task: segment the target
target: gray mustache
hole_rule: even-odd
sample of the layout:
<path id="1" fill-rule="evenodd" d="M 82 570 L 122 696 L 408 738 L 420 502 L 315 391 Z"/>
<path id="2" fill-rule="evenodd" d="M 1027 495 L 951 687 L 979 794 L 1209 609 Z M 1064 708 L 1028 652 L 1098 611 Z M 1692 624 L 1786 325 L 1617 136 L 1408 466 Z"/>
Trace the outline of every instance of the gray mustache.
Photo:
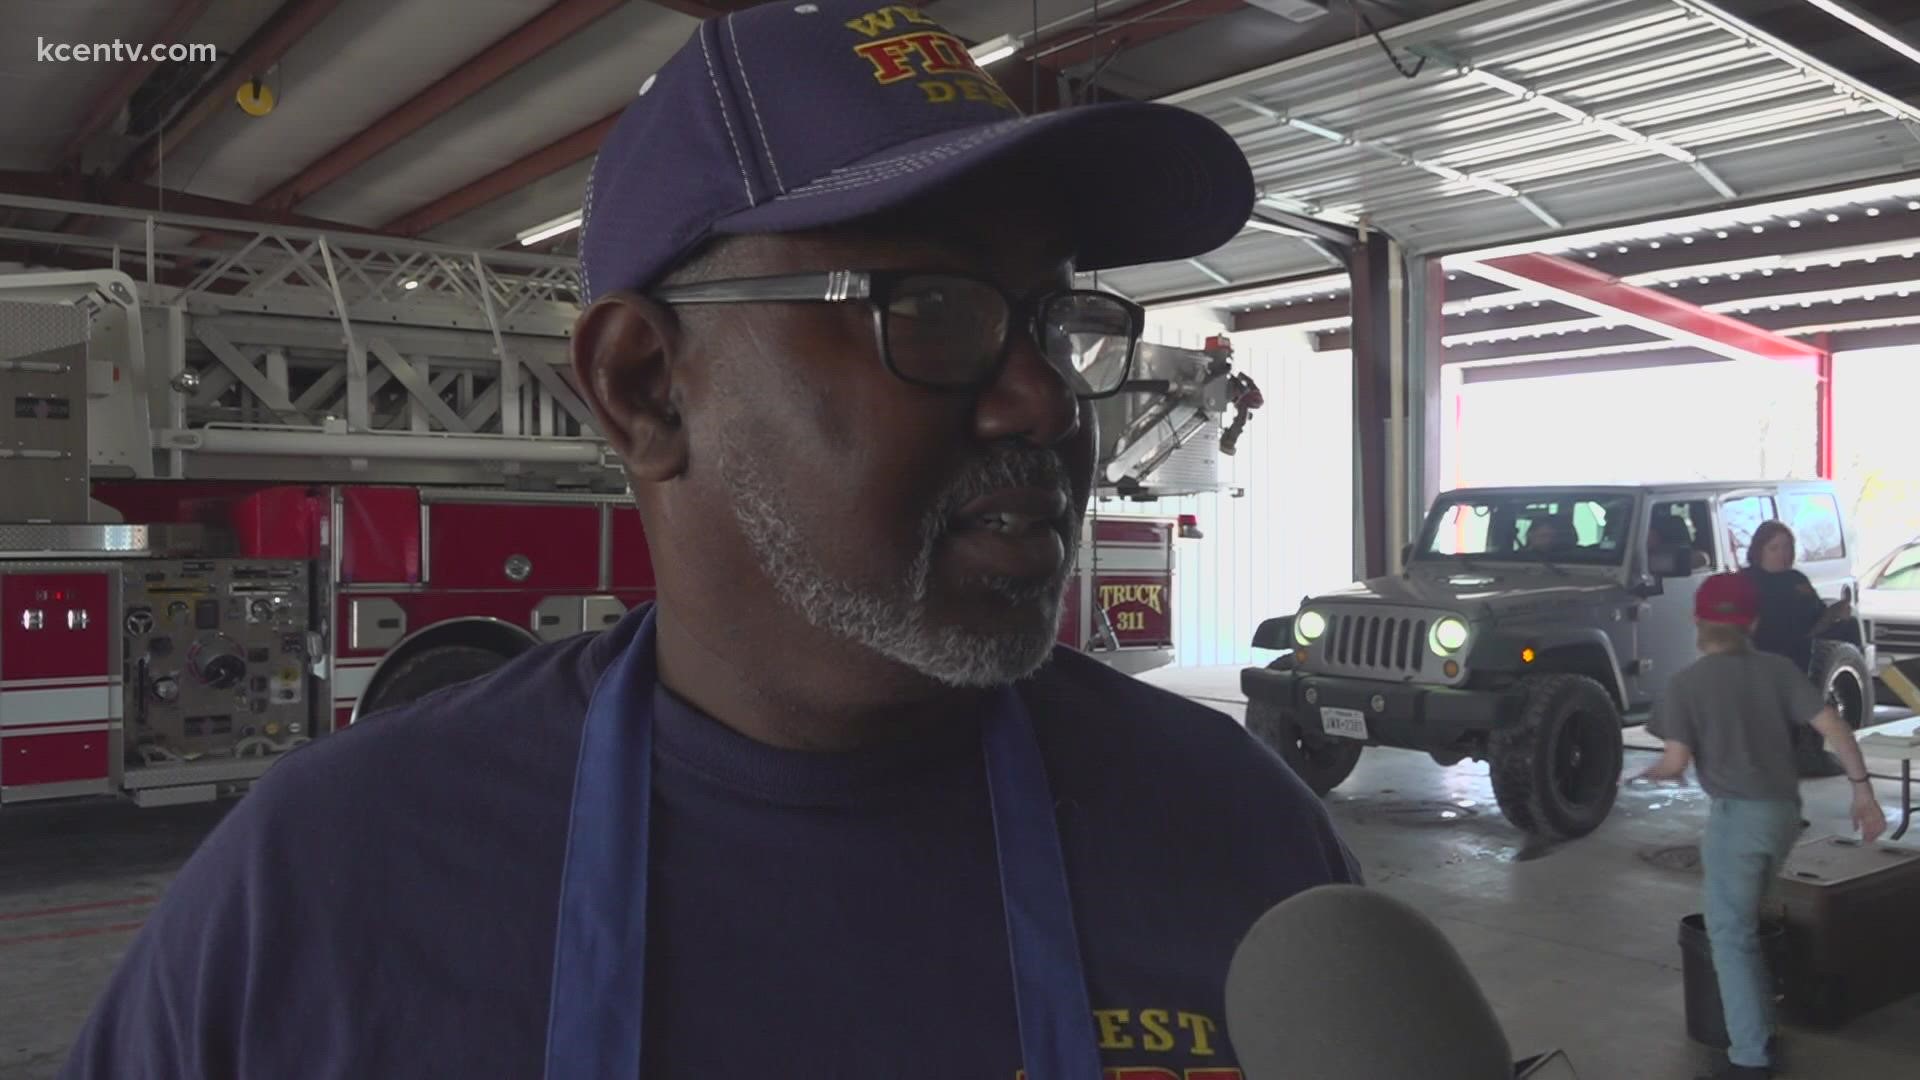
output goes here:
<path id="1" fill-rule="evenodd" d="M 955 478 L 941 493 L 934 505 L 937 518 L 942 523 L 950 520 L 962 508 L 976 499 L 1007 488 L 1036 487 L 1057 490 L 1072 499 L 1069 471 L 1063 459 L 1056 452 L 1033 449 L 1008 449 L 983 459 Z"/>

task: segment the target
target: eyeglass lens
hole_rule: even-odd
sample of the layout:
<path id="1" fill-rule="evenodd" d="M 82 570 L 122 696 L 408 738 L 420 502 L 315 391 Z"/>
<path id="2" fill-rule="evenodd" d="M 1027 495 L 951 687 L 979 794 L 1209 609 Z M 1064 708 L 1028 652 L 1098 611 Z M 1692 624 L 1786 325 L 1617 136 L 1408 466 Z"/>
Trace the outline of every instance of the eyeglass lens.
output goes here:
<path id="1" fill-rule="evenodd" d="M 885 332 L 892 365 L 905 378 L 933 385 L 972 386 L 990 376 L 999 362 L 1010 328 L 1011 314 L 1005 297 L 992 285 L 966 278 L 919 274 L 898 280 L 887 299 Z M 1124 377 L 1133 343 L 1132 314 L 1122 301 L 1095 292 L 1067 292 L 1048 298 L 1038 313 L 1040 346 L 1047 359 L 1066 375 L 1076 395 L 1102 395 L 1117 388 Z"/>

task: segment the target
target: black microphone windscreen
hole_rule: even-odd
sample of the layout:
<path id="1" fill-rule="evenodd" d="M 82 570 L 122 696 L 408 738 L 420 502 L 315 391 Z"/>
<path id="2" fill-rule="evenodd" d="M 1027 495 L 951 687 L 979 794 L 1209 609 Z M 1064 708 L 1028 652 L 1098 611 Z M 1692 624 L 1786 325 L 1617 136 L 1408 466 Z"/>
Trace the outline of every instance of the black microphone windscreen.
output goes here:
<path id="1" fill-rule="evenodd" d="M 1302 892 L 1271 909 L 1255 923 L 1233 955 L 1225 988 L 1227 1033 L 1249 1080 L 1510 1080 L 1514 1061 L 1501 1027 L 1462 958 L 1436 927 L 1408 905 L 1377 892 L 1353 886 L 1326 886 Z"/>

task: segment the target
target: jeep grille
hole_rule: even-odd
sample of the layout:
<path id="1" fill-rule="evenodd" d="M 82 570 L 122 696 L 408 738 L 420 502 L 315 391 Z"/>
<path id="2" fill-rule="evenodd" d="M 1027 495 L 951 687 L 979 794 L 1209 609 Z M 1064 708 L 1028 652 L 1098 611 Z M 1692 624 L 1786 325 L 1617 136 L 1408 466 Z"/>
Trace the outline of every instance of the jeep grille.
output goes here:
<path id="1" fill-rule="evenodd" d="M 1904 652 L 1920 653 L 1920 624 L 1907 624 L 1880 622 L 1875 624 L 1873 639 L 1876 646 Z"/>
<path id="2" fill-rule="evenodd" d="M 1429 623 L 1423 618 L 1407 615 L 1330 613 L 1320 653 L 1321 663 L 1328 669 L 1358 674 L 1394 677 L 1421 673 L 1427 652 L 1426 641 Z"/>

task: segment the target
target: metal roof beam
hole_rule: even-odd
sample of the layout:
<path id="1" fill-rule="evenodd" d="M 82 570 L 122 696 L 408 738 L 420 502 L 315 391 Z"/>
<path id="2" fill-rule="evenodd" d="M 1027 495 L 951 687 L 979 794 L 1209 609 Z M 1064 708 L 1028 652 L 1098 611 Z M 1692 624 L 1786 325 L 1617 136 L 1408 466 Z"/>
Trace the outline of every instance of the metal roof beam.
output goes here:
<path id="1" fill-rule="evenodd" d="M 134 210 L 161 211 L 224 218 L 257 224 L 283 225 L 338 232 L 375 234 L 379 231 L 225 200 L 162 189 L 148 184 L 125 181 L 104 176 L 0 170 L 0 193 L 77 202 L 105 203 Z"/>
<path id="2" fill-rule="evenodd" d="M 55 168 L 66 170 L 78 167 L 85 145 L 108 124 L 130 100 L 133 94 L 160 64 L 159 49 L 150 49 L 138 60 L 119 65 L 113 76 L 96 94 L 59 153 Z M 183 39 L 193 24 L 210 4 L 211 0 L 177 0 L 166 20 L 146 36 L 154 42 L 174 42 Z"/>
<path id="3" fill-rule="evenodd" d="M 626 0 L 557 0 L 536 16 L 523 23 L 456 68 L 346 140 L 334 146 L 255 201 L 261 205 L 284 209 L 292 208 L 500 79 L 623 4 Z"/>
<path id="4" fill-rule="evenodd" d="M 220 76 L 200 85 L 187 106 L 137 149 L 117 172 L 124 180 L 144 180 L 158 171 L 164 148 L 175 148 L 228 104 L 241 86 L 271 68 L 280 58 L 338 6 L 341 0 L 287 0 L 247 42 L 227 61 Z"/>
<path id="5" fill-rule="evenodd" d="M 1349 298 L 1343 295 L 1335 299 L 1283 302 L 1269 309 L 1232 313 L 1230 331 L 1237 333 L 1314 323 L 1350 316 L 1351 306 Z"/>
<path id="6" fill-rule="evenodd" d="M 621 113 L 617 111 L 510 164 L 389 221 L 382 226 L 383 231 L 405 236 L 417 236 L 487 203 L 510 194 L 524 186 L 593 156 Z"/>
<path id="7" fill-rule="evenodd" d="M 1727 276 L 1702 285 L 1690 281 L 1670 293 L 1675 297 L 1713 311 L 1736 314 L 1767 330 L 1804 324 L 1817 313 L 1823 321 L 1845 320 L 1876 309 L 1855 308 L 1854 304 L 1892 303 L 1920 294 L 1920 263 L 1896 258 L 1872 264 L 1855 263 L 1796 272 L 1740 275 L 1738 281 Z M 1480 292 L 1492 302 L 1477 306 L 1454 292 L 1460 287 L 1501 290 L 1501 286 L 1471 276 L 1451 284 L 1444 332 L 1445 338 L 1538 328 L 1547 333 L 1607 328 L 1606 320 L 1553 301 L 1533 300 L 1518 292 Z M 1234 329 L 1307 323 L 1329 318 L 1345 298 L 1237 314 Z M 1347 348 L 1351 342 L 1349 330 L 1336 328 L 1320 333 L 1322 348 Z"/>
<path id="8" fill-rule="evenodd" d="M 1039 39 L 1022 50 L 1020 56 L 1056 70 L 1071 68 L 1129 48 L 1135 48 L 1186 29 L 1202 21 L 1249 8 L 1244 0 L 1147 0 L 1112 12 L 1103 12 L 1100 23 L 1080 26 Z"/>
<path id="9" fill-rule="evenodd" d="M 1581 263 L 1549 254 L 1514 254 L 1458 267 L 1470 273 L 1519 288 L 1545 290 L 1561 303 L 1688 345 L 1737 359 L 1766 359 L 1814 368 L 1821 353 L 1817 348 L 1721 313 L 1709 311 L 1661 291 L 1628 284 Z"/>
<path id="10" fill-rule="evenodd" d="M 759 5 L 764 0 L 649 0 L 656 5 L 695 18 L 706 20 Z M 934 0 L 920 0 L 924 6 Z"/>

